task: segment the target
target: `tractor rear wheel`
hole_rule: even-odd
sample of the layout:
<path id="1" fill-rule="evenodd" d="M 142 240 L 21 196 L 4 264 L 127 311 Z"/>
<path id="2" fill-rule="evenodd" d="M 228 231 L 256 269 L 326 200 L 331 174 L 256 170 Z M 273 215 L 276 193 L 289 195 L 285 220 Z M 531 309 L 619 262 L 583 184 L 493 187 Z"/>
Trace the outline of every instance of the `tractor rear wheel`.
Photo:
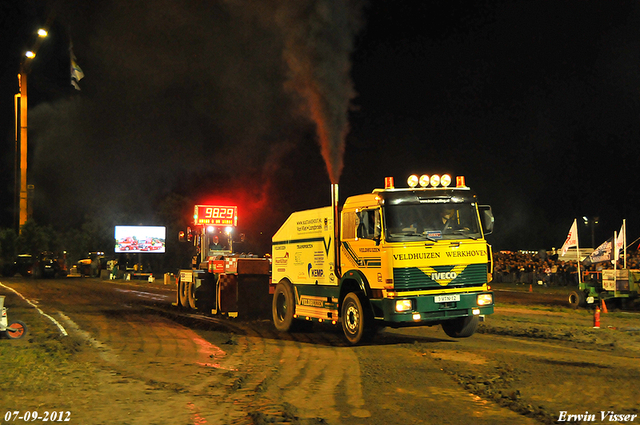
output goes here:
<path id="1" fill-rule="evenodd" d="M 584 292 L 582 291 L 572 291 L 569 296 L 569 303 L 570 307 L 576 309 L 580 307 L 585 307 L 586 305 L 586 296 Z"/>
<path id="2" fill-rule="evenodd" d="M 196 308 L 196 290 L 195 283 L 193 282 L 189 282 L 186 289 L 187 295 L 188 304 L 190 308 L 195 310 Z"/>
<path id="3" fill-rule="evenodd" d="M 179 282 L 178 289 L 178 293 L 180 305 L 185 308 L 189 308 L 188 292 L 188 288 L 189 282 L 188 282 L 181 280 Z"/>

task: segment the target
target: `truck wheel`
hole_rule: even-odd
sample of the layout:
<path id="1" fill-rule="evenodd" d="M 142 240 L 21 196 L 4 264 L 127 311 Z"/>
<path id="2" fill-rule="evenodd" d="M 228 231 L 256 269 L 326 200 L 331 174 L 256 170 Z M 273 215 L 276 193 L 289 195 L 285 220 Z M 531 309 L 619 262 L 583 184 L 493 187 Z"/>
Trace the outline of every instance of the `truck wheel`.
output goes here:
<path id="1" fill-rule="evenodd" d="M 274 324 L 277 330 L 281 332 L 288 332 L 292 326 L 295 306 L 295 302 L 291 285 L 282 281 L 277 284 L 273 297 L 272 308 L 272 315 Z"/>
<path id="2" fill-rule="evenodd" d="M 8 328 L 12 328 L 14 330 L 12 331 L 7 328 L 6 333 L 7 337 L 11 339 L 17 339 L 21 338 L 25 335 L 27 331 L 27 327 L 25 323 L 21 321 L 17 320 L 8 325 Z"/>
<path id="3" fill-rule="evenodd" d="M 355 345 L 361 342 L 370 340 L 373 336 L 375 332 L 375 327 L 373 323 L 373 316 L 370 310 L 363 308 L 363 302 L 364 298 L 360 295 L 350 291 L 345 297 L 342 303 L 341 314 L 341 319 L 343 331 L 346 338 L 350 344 Z"/>
<path id="4" fill-rule="evenodd" d="M 455 338 L 462 338 L 469 337 L 474 334 L 478 326 L 479 322 L 479 316 L 468 316 L 463 318 L 459 318 L 445 321 L 441 323 L 443 331 L 450 337 Z"/>
<path id="5" fill-rule="evenodd" d="M 196 308 L 196 292 L 195 283 L 193 282 L 189 282 L 186 286 L 186 288 L 188 304 L 190 308 L 195 310 Z"/>
<path id="6" fill-rule="evenodd" d="M 185 308 L 189 308 L 188 294 L 187 292 L 189 283 L 184 281 L 180 280 L 178 289 L 180 305 Z"/>
<path id="7" fill-rule="evenodd" d="M 585 307 L 586 305 L 586 296 L 584 292 L 582 291 L 572 291 L 569 296 L 569 303 L 570 307 L 576 309 L 579 307 Z"/>

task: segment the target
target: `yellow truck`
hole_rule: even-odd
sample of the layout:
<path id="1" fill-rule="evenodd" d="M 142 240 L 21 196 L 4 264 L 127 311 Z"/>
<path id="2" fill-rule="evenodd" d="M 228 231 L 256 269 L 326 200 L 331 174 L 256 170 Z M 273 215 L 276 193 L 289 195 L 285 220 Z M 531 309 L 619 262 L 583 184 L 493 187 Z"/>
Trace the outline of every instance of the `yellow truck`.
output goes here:
<path id="1" fill-rule="evenodd" d="M 409 188 L 394 188 L 393 178 L 386 178 L 384 189 L 376 189 L 371 193 L 349 197 L 339 212 L 337 185 L 332 185 L 332 206 L 293 213 L 272 238 L 272 282 L 276 285 L 272 302 L 272 315 L 275 326 L 279 331 L 286 332 L 312 321 L 340 324 L 347 339 L 352 345 L 373 337 L 378 328 L 440 324 L 450 337 L 470 337 L 484 316 L 493 313 L 493 295 L 488 285 L 491 279 L 492 259 L 491 249 L 484 237 L 494 229 L 491 207 L 478 205 L 476 196 L 465 184 L 463 176 L 457 177 L 455 187 L 450 187 L 452 180 L 448 174 L 420 177 L 413 175 L 408 180 Z"/>

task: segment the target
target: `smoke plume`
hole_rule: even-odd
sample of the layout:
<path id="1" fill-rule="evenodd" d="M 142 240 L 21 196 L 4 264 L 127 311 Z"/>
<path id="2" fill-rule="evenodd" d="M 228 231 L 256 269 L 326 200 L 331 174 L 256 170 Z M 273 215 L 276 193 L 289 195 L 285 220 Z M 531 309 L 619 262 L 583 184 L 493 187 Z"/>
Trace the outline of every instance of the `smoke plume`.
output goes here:
<path id="1" fill-rule="evenodd" d="M 285 45 L 284 55 L 290 74 L 290 86 L 305 99 L 307 112 L 315 124 L 322 154 L 332 183 L 338 183 L 342 171 L 345 140 L 348 129 L 348 111 L 350 102 L 355 96 L 350 74 L 351 67 L 350 56 L 353 50 L 354 35 L 357 29 L 358 15 L 345 1 L 326 0 L 312 1 L 301 2 L 286 2 L 288 7 L 280 10 L 275 19 L 283 32 Z"/>
<path id="2" fill-rule="evenodd" d="M 191 175 L 202 181 L 217 181 L 215 193 L 234 188 L 251 188 L 260 194 L 260 202 L 267 203 L 274 194 L 306 171 L 311 185 L 316 173 L 309 173 L 313 156 L 307 157 L 310 121 L 314 124 L 331 182 L 338 182 L 343 166 L 344 139 L 348 131 L 348 107 L 355 94 L 350 77 L 350 59 L 361 8 L 350 0 L 222 0 L 205 5 L 194 0 L 179 2 L 160 0 L 149 3 L 112 0 L 104 2 L 84 3 L 80 9 L 75 1 L 59 1 L 61 25 L 73 32 L 74 52 L 85 74 L 79 93 L 68 86 L 68 95 L 33 105 L 30 115 L 31 143 L 35 153 L 31 175 L 37 188 L 36 210 L 45 212 L 47 221 L 60 222 L 74 210 L 79 218 L 92 207 L 100 212 L 132 210 L 143 220 L 153 212 L 153 200 L 174 190 L 196 192 L 200 185 L 188 182 Z M 323 167 L 320 157 L 314 167 Z"/>
<path id="3" fill-rule="evenodd" d="M 350 74 L 351 68 L 351 55 L 354 49 L 354 38 L 361 25 L 361 5 L 358 1 L 340 0 L 312 0 L 281 2 L 266 2 L 262 0 L 256 2 L 251 9 L 257 18 L 264 24 L 270 26 L 275 23 L 283 41 L 283 58 L 287 67 L 287 79 L 286 88 L 301 99 L 300 111 L 315 124 L 318 140 L 331 182 L 338 183 L 342 170 L 346 136 L 349 130 L 348 113 L 351 100 L 356 96 Z M 238 6 L 240 2 L 230 1 Z"/>

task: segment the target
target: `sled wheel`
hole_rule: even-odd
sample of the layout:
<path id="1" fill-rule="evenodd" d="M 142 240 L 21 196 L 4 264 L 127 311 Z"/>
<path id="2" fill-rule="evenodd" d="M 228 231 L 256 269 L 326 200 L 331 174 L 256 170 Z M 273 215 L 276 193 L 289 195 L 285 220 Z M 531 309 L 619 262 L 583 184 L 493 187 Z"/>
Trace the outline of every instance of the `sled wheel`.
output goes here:
<path id="1" fill-rule="evenodd" d="M 6 334 L 10 339 L 20 339 L 25 335 L 27 331 L 27 327 L 25 323 L 21 321 L 16 320 L 7 327 Z M 11 328 L 12 330 L 8 329 Z"/>

